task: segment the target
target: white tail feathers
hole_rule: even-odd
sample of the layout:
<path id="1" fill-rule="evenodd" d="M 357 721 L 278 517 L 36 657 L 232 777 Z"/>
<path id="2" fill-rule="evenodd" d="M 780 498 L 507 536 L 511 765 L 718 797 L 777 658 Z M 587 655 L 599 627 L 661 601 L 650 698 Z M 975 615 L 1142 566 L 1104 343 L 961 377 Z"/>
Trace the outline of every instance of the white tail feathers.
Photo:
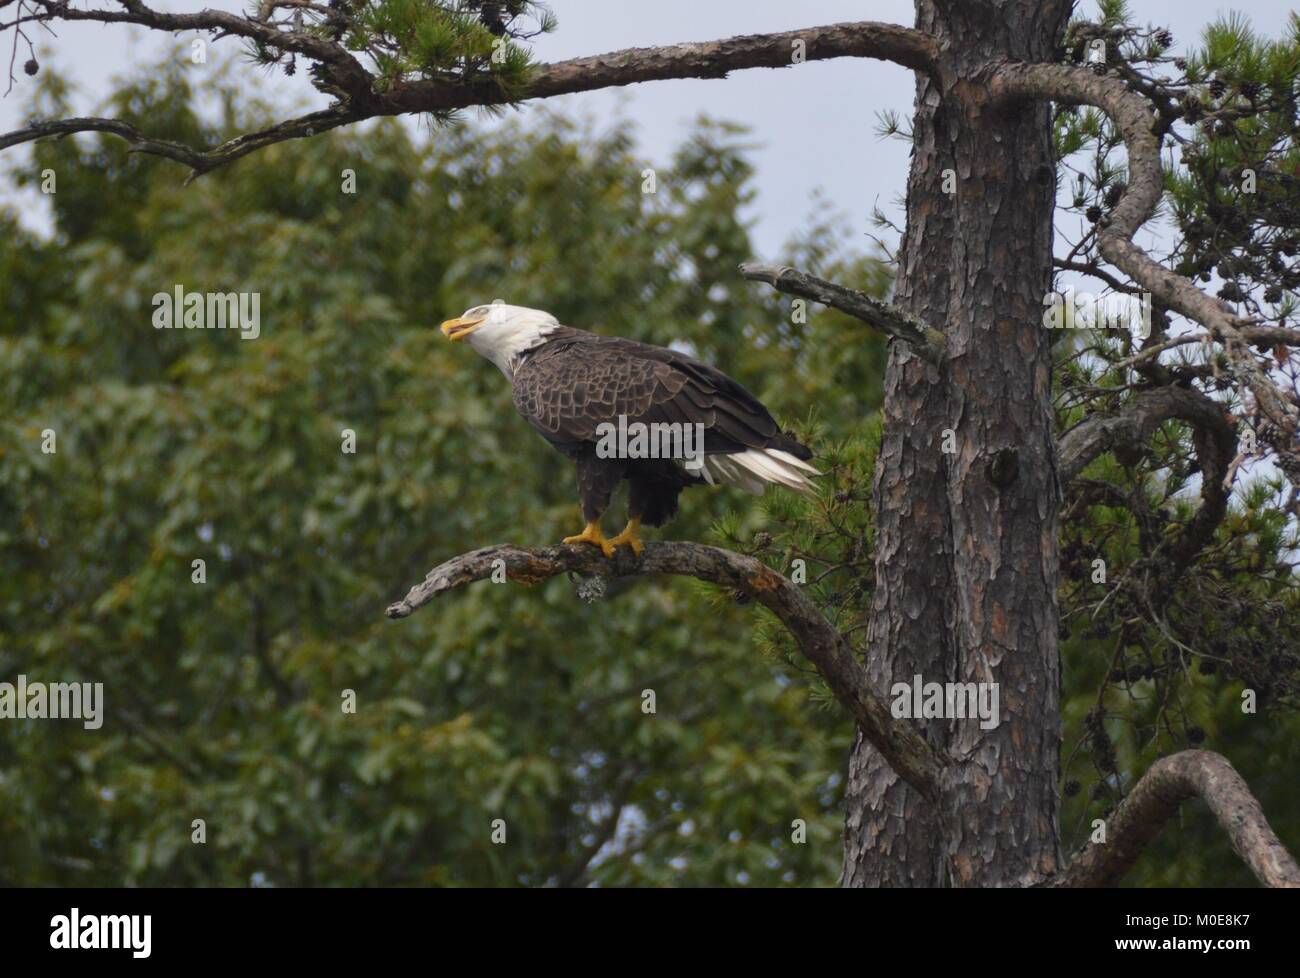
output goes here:
<path id="1" fill-rule="evenodd" d="M 798 492 L 811 493 L 816 490 L 808 475 L 818 476 L 822 474 L 816 468 L 784 451 L 769 448 L 765 449 L 752 449 L 732 454 L 713 454 L 705 456 L 702 467 L 691 470 L 710 484 L 732 485 L 755 494 L 762 494 L 767 483 L 782 485 Z"/>

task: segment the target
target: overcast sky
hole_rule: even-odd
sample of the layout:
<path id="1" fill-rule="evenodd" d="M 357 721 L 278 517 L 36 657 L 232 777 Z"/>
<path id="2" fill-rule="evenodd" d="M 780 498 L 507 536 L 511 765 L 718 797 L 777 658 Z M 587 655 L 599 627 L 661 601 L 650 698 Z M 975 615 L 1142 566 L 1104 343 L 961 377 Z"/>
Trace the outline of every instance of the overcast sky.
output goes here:
<path id="1" fill-rule="evenodd" d="M 728 80 L 667 81 L 546 100 L 550 108 L 611 120 L 619 115 L 635 122 L 643 153 L 662 165 L 700 113 L 745 124 L 753 130 L 759 197 L 755 207 L 757 245 L 763 257 L 778 258 L 779 245 L 806 223 L 818 188 L 851 222 L 854 235 L 872 230 L 868 217 L 875 201 L 887 209 L 904 187 L 908 147 L 895 140 L 880 140 L 875 133 L 875 112 L 893 109 L 906 115 L 912 107 L 912 73 L 888 64 L 861 59 L 840 59 L 779 70 L 757 69 L 734 73 Z M 908 0 L 657 0 L 553 0 L 560 29 L 536 43 L 538 59 L 547 61 L 620 49 L 866 19 L 911 24 L 914 8 Z M 192 35 L 178 35 L 176 41 L 138 28 L 61 23 L 58 39 L 38 40 L 42 60 L 79 84 L 74 103 L 77 114 L 96 115 L 110 79 L 151 65 L 169 45 L 187 44 Z M 1180 49 L 1222 10 L 1244 9 L 1262 34 L 1278 36 L 1292 6 L 1279 0 L 1240 0 L 1235 6 L 1209 0 L 1181 0 L 1176 5 L 1132 0 L 1137 13 L 1172 29 Z M 240 42 L 231 38 L 211 46 L 208 66 L 193 66 L 194 72 L 230 69 L 263 97 L 322 108 L 325 102 L 301 77 L 290 79 L 239 64 Z M 32 86 L 21 72 L 13 93 L 0 101 L 0 131 L 19 127 Z M 152 5 L 161 10 L 244 9 L 233 0 L 160 0 Z M 19 202 L 30 225 L 43 228 L 39 199 L 24 198 Z M 20 151 L 0 153 L 0 165 Z M 468 115 L 468 125 L 489 124 Z M 11 35 L 4 34 L 6 56 Z"/>

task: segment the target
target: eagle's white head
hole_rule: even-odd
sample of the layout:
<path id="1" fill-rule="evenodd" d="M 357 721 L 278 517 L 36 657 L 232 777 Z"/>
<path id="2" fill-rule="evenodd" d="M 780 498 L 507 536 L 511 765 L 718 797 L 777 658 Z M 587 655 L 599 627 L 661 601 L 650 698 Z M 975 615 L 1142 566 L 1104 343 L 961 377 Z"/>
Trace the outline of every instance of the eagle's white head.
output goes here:
<path id="1" fill-rule="evenodd" d="M 441 323 L 441 332 L 454 342 L 466 339 L 477 352 L 497 365 L 507 378 L 511 378 L 519 355 L 545 341 L 547 335 L 559 328 L 558 320 L 552 314 L 539 310 L 497 302 L 491 304 L 472 307 L 457 318 Z"/>

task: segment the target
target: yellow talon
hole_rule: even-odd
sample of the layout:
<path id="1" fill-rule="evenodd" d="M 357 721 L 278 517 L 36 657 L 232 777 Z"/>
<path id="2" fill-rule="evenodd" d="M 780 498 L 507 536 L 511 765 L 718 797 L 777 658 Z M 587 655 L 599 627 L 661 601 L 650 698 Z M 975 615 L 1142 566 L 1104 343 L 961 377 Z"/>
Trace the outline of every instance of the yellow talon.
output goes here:
<path id="1" fill-rule="evenodd" d="M 608 541 L 613 548 L 623 544 L 629 546 L 638 557 L 643 553 L 644 545 L 639 537 L 638 530 L 641 522 L 640 518 L 632 517 L 624 529 L 616 536 Z"/>
<path id="2" fill-rule="evenodd" d="M 614 543 L 606 538 L 598 522 L 589 522 L 581 534 L 564 538 L 562 542 L 566 544 L 589 543 L 599 547 L 607 558 L 612 558 L 614 554 Z"/>

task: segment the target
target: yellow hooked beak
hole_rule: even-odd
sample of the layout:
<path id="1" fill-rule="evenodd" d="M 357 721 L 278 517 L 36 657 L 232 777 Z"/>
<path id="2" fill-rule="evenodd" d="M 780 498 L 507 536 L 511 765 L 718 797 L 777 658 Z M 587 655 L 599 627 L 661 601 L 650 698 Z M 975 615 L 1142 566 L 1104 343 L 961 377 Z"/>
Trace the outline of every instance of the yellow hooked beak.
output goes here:
<path id="1" fill-rule="evenodd" d="M 441 324 L 440 329 L 447 338 L 453 342 L 462 340 L 472 332 L 486 317 L 480 317 L 476 319 L 456 318 L 445 321 Z"/>

